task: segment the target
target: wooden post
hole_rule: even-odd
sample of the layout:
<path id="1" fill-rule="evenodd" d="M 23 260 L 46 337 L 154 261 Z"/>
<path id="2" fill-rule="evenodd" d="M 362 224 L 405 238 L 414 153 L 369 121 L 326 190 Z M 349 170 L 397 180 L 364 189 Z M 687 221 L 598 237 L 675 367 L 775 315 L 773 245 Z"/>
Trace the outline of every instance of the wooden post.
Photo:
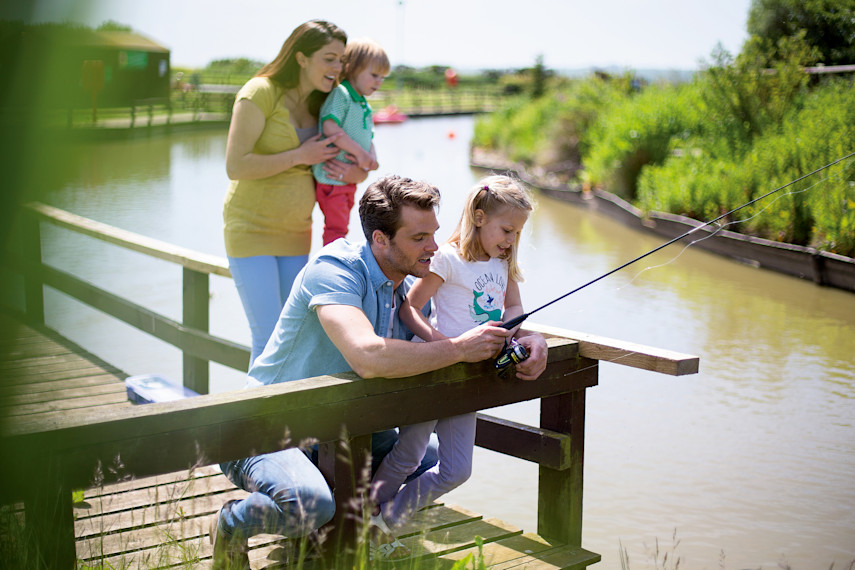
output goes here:
<path id="1" fill-rule="evenodd" d="M 347 565 L 356 551 L 357 541 L 361 528 L 362 515 L 360 508 L 366 498 L 370 482 L 371 450 L 372 436 L 369 434 L 350 438 L 345 437 L 337 442 L 327 442 L 319 445 L 318 464 L 333 492 L 336 506 L 336 510 L 333 520 L 328 528 L 329 533 L 326 539 L 325 557 L 338 565 Z"/>
<path id="2" fill-rule="evenodd" d="M 205 332 L 209 332 L 209 279 L 208 274 L 185 268 L 183 268 L 183 325 Z M 200 394 L 209 394 L 209 364 L 207 360 L 191 356 L 185 352 L 183 356 L 183 385 Z"/>
<path id="3" fill-rule="evenodd" d="M 572 546 L 581 547 L 582 527 L 585 408 L 585 389 L 541 399 L 541 416 L 540 427 L 571 435 L 571 460 L 568 468 L 561 471 L 542 466 L 539 469 L 538 520 L 538 534 L 546 538 L 556 540 Z M 585 372 L 597 374 L 596 364 L 589 365 L 590 361 L 583 360 L 585 367 L 594 366 Z"/>
<path id="4" fill-rule="evenodd" d="M 22 252 L 25 262 L 25 301 L 27 318 L 32 322 L 41 325 L 45 324 L 44 311 L 44 291 L 42 273 L 42 256 L 40 230 L 40 222 L 38 217 L 26 212 L 22 217 Z"/>
<path id="5" fill-rule="evenodd" d="M 37 461 L 30 465 L 33 478 L 25 499 L 25 527 L 33 552 L 33 560 L 38 561 L 37 567 L 69 569 L 76 567 L 76 557 L 72 494 L 71 490 L 62 479 L 62 470 L 56 457 L 47 457 L 42 461 Z"/>

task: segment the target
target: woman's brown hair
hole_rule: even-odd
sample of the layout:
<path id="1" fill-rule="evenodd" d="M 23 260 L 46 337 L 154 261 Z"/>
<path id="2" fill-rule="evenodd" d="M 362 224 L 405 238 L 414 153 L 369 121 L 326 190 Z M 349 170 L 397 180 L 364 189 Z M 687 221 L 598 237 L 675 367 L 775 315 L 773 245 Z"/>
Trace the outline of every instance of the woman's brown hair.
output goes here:
<path id="1" fill-rule="evenodd" d="M 346 45 L 347 41 L 347 35 L 343 30 L 334 24 L 321 20 L 312 20 L 299 25 L 285 41 L 279 53 L 274 60 L 264 66 L 256 73 L 256 77 L 267 77 L 284 89 L 291 89 L 299 86 L 300 68 L 296 58 L 298 52 L 309 58 L 317 51 L 331 42 L 337 40 Z M 328 94 L 320 91 L 315 90 L 309 95 L 308 104 L 309 110 L 312 115 L 317 117 L 322 104 Z"/>

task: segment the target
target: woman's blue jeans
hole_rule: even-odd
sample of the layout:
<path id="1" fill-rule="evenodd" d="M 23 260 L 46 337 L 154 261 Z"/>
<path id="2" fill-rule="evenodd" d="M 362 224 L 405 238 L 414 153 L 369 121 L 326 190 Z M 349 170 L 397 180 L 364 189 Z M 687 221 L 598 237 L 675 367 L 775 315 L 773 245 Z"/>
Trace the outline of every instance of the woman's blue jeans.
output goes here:
<path id="1" fill-rule="evenodd" d="M 245 540 L 254 535 L 263 533 L 284 535 L 290 538 L 302 537 L 317 529 L 331 520 L 336 509 L 332 493 L 312 457 L 316 457 L 316 452 L 291 448 L 286 450 L 219 464 L 223 473 L 237 486 L 250 493 L 247 498 L 229 503 L 220 511 L 219 529 L 225 536 Z M 393 447 L 397 437 L 397 430 L 387 430 L 372 435 L 372 452 L 375 468 Z M 437 463 L 437 442 L 434 436 L 420 466 L 410 479 L 417 477 Z"/>
<path id="2" fill-rule="evenodd" d="M 250 366 L 263 350 L 274 329 L 298 273 L 308 261 L 308 255 L 300 256 L 276 256 L 228 257 L 229 267 L 250 326 L 251 336 L 251 345 Z"/>

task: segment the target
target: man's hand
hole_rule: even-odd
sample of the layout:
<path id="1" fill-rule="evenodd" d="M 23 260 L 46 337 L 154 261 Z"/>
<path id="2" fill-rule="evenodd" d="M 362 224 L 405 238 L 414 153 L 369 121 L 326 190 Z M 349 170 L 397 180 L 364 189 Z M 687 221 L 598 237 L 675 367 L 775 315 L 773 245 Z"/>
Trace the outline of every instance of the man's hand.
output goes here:
<path id="1" fill-rule="evenodd" d="M 503 346 L 511 332 L 499 326 L 500 322 L 492 321 L 483 325 L 473 328 L 450 340 L 458 351 L 460 356 L 459 361 L 466 362 L 479 362 L 494 357 Z"/>
<path id="2" fill-rule="evenodd" d="M 529 358 L 516 365 L 516 377 L 522 380 L 535 380 L 544 372 L 547 363 L 548 349 L 547 344 L 543 336 L 537 333 L 527 333 L 525 336 L 517 337 L 517 342 L 525 347 L 529 355 Z"/>

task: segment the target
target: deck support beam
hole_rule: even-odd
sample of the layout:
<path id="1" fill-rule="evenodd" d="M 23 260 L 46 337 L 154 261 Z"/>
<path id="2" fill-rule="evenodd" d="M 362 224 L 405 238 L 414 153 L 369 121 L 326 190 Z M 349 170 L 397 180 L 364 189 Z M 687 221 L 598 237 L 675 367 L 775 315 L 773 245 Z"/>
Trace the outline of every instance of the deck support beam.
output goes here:
<path id="1" fill-rule="evenodd" d="M 569 545 L 581 547 L 582 535 L 583 480 L 586 392 L 582 389 L 541 399 L 541 410 L 540 427 L 570 436 L 570 462 L 566 469 L 560 470 L 541 465 L 539 469 L 538 514 L 538 534 L 548 539 L 556 540 Z M 592 374 L 595 379 L 598 373 L 596 361 L 587 361 L 583 359 L 578 374 Z"/>

